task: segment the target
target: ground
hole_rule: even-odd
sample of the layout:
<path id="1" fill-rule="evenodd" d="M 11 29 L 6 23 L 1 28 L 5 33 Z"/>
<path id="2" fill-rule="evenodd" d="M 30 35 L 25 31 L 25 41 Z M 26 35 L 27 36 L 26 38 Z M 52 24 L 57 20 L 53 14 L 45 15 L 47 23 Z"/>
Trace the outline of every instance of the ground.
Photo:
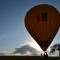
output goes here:
<path id="1" fill-rule="evenodd" d="M 17 59 L 22 60 L 60 60 L 60 58 L 58 57 L 48 57 L 48 59 L 43 58 L 45 57 L 35 56 L 2 56 L 4 57 L 0 56 L 0 60 L 19 60 Z"/>

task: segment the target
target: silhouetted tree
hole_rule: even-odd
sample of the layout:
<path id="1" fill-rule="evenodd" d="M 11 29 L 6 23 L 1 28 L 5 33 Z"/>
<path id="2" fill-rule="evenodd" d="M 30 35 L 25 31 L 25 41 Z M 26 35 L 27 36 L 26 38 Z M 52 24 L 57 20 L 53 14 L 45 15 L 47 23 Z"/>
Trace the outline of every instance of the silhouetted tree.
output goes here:
<path id="1" fill-rule="evenodd" d="M 57 49 L 59 52 L 59 58 L 60 56 L 60 44 L 54 44 L 51 48 L 51 49 L 50 53 L 54 53 Z"/>

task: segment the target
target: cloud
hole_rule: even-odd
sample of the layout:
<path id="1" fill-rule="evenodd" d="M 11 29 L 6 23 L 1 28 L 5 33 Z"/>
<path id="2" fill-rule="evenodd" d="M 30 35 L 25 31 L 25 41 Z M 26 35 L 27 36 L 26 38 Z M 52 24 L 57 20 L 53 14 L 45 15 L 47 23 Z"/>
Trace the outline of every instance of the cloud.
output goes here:
<path id="1" fill-rule="evenodd" d="M 41 56 L 41 53 L 43 53 L 38 50 L 27 44 L 28 45 L 25 45 L 19 48 L 14 48 L 16 49 L 12 52 L 8 53 L 9 52 L 4 52 L 0 53 L 0 56 Z M 49 54 L 49 51 L 48 54 L 50 56 L 58 56 L 59 54 L 59 52 L 57 51 L 53 52 L 55 53 Z"/>
<path id="2" fill-rule="evenodd" d="M 13 52 L 9 53 L 0 53 L 0 56 L 40 56 L 41 54 L 41 52 L 39 51 L 27 44 L 28 45 L 25 45 L 19 48 L 15 48 L 15 50 Z"/>
<path id="3" fill-rule="evenodd" d="M 40 51 L 37 50 L 29 45 L 25 45 L 25 46 L 20 47 L 22 48 L 16 48 L 14 52 L 12 53 L 15 54 L 19 54 L 23 56 L 25 55 L 26 57 L 26 55 L 33 56 L 39 56 L 41 54 Z"/>

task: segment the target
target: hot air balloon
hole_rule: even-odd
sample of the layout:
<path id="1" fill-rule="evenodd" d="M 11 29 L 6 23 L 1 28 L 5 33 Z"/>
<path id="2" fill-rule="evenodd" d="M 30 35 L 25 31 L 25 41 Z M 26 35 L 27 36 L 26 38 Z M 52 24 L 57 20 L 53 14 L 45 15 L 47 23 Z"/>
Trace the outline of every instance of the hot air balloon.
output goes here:
<path id="1" fill-rule="evenodd" d="M 46 51 L 48 47 L 51 43 L 53 40 L 53 39 L 55 36 L 59 28 L 59 20 L 58 16 L 59 14 L 58 10 L 54 7 L 50 5 L 46 4 L 40 4 L 42 5 L 38 5 L 31 8 L 27 13 L 25 17 L 25 24 L 26 28 L 30 34 L 39 45 L 43 50 L 44 51 Z"/>

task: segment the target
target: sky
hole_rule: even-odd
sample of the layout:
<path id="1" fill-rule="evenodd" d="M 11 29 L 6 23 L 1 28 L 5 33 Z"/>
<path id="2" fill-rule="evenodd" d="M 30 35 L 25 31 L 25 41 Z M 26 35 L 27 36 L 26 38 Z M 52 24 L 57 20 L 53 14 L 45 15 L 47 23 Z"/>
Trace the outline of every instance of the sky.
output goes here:
<path id="1" fill-rule="evenodd" d="M 41 4 L 48 4 L 53 5 L 56 9 L 57 7 L 57 9 L 60 13 L 60 0 L 0 0 L 0 51 L 10 51 L 16 48 L 20 47 L 25 44 L 29 44 L 31 40 L 32 41 L 33 40 L 29 33 L 27 31 L 24 24 L 24 19 L 26 14 L 28 10 L 34 6 Z M 51 45 L 55 44 L 56 43 L 60 43 L 60 28 L 59 30 L 53 41 Z"/>

